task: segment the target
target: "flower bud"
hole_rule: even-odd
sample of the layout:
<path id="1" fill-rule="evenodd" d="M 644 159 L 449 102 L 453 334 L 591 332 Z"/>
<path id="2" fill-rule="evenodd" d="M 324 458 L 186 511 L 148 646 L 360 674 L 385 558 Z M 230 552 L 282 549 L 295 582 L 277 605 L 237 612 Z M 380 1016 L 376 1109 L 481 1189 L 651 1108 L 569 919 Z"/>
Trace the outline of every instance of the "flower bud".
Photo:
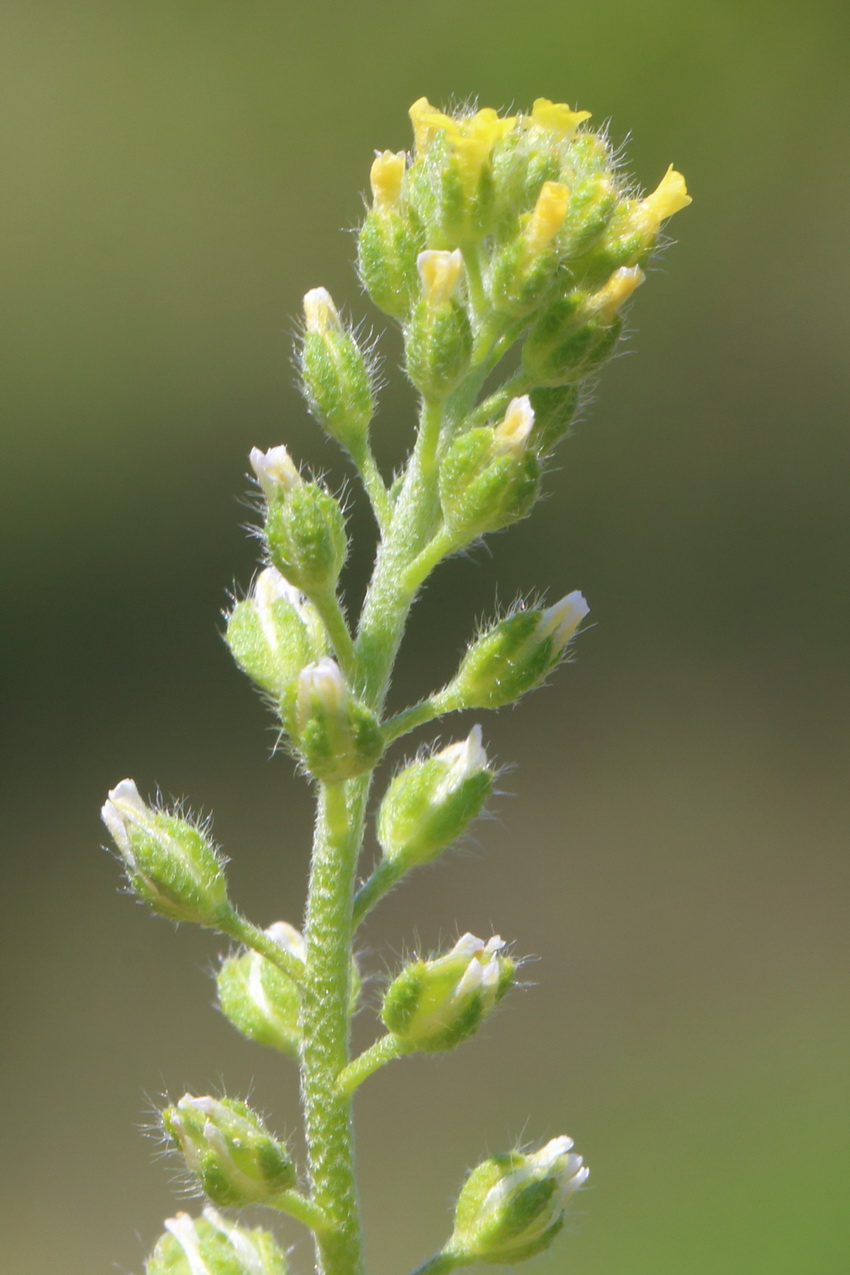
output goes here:
<path id="1" fill-rule="evenodd" d="M 534 323 L 523 346 L 523 373 L 534 386 L 562 386 L 585 377 L 610 355 L 620 336 L 622 325 L 617 315 L 604 306 L 595 308 L 591 295 L 578 289 L 550 302 Z"/>
<path id="2" fill-rule="evenodd" d="M 373 768 L 383 751 L 383 738 L 377 719 L 367 707 L 351 695 L 347 684 L 336 662 L 327 656 L 304 668 L 288 695 L 285 716 L 287 728 L 307 769 L 315 778 L 331 782 L 344 780 Z"/>
<path id="3" fill-rule="evenodd" d="M 296 1180 L 295 1168 L 284 1144 L 272 1136 L 259 1116 L 242 1101 L 185 1095 L 176 1105 L 162 1111 L 162 1124 L 166 1132 L 180 1147 L 188 1168 L 196 1175 L 203 1190 L 214 1204 L 226 1206 L 266 1203 L 295 1186 Z"/>
<path id="4" fill-rule="evenodd" d="M 499 251 L 495 257 L 488 282 L 488 291 L 495 307 L 512 315 L 525 315 L 537 308 L 553 284 L 560 262 L 556 239 L 564 221 L 570 200 L 570 189 L 562 182 L 544 181 L 533 210 L 526 218 L 522 230 Z"/>
<path id="5" fill-rule="evenodd" d="M 472 333 L 466 310 L 457 297 L 463 274 L 463 260 L 459 248 L 451 252 L 434 250 L 420 253 L 417 259 L 422 294 L 405 328 L 405 353 L 407 373 L 413 384 L 428 398 L 444 399 L 459 383 L 468 369 L 472 351 Z"/>
<path id="6" fill-rule="evenodd" d="M 534 422 L 534 414 L 529 397 L 524 395 L 509 402 L 503 421 L 498 426 L 474 428 L 463 433 L 452 443 L 441 464 L 439 475 L 440 498 L 446 523 L 459 542 L 472 540 L 477 536 L 502 528 L 526 516 L 537 498 L 540 478 L 540 466 L 529 440 Z"/>
<path id="7" fill-rule="evenodd" d="M 288 1275 L 285 1256 L 270 1233 L 262 1230 L 238 1227 L 209 1207 L 204 1209 L 202 1217 L 196 1220 L 183 1212 L 165 1222 L 166 1227 L 146 1265 L 146 1275 Z"/>
<path id="8" fill-rule="evenodd" d="M 381 804 L 377 818 L 377 835 L 386 859 L 400 874 L 411 867 L 428 862 L 459 837 L 480 812 L 493 787 L 493 772 L 481 743 L 481 726 L 475 726 L 467 739 L 450 745 L 427 759 L 409 764 L 393 779 Z"/>
<path id="9" fill-rule="evenodd" d="M 515 1152 L 487 1159 L 468 1176 L 457 1201 L 454 1232 L 444 1250 L 458 1259 L 459 1264 L 479 1262 L 490 1264 L 514 1263 L 539 1253 L 549 1246 L 564 1224 L 566 1207 L 570 1198 L 584 1183 L 589 1175 L 581 1157 L 571 1152 L 573 1141 L 567 1137 L 557 1137 L 531 1155 Z"/>
<path id="10" fill-rule="evenodd" d="M 498 708 L 514 702 L 524 694 L 542 684 L 548 674 L 562 660 L 566 647 L 590 609 L 581 593 L 575 590 L 547 609 L 520 610 L 494 625 L 473 643 L 464 658 L 455 677 L 440 697 L 443 711 L 471 708 Z"/>
<path id="11" fill-rule="evenodd" d="M 292 585 L 311 598 L 334 590 L 347 554 L 347 540 L 343 513 L 336 499 L 319 484 L 304 482 L 284 447 L 276 447 L 265 453 L 254 447 L 250 455 L 251 463 L 267 501 L 265 531 L 270 557 L 275 567 Z"/>
<path id="12" fill-rule="evenodd" d="M 274 962 L 252 950 L 244 950 L 223 960 L 217 976 L 219 1003 L 222 1013 L 246 1038 L 298 1058 L 301 1038 L 299 1021 L 300 1003 L 299 987 Z M 266 934 L 283 949 L 302 963 L 306 957 L 306 945 L 302 934 L 287 922 L 279 921 L 266 928 Z M 352 957 L 350 1013 L 355 1013 L 360 994 L 361 981 L 356 961 Z"/>
<path id="13" fill-rule="evenodd" d="M 407 1049 L 431 1052 L 452 1049 L 474 1032 L 513 983 L 515 967 L 511 959 L 499 954 L 505 943 L 496 935 L 486 943 L 470 934 L 465 934 L 448 954 L 430 961 L 419 960 L 406 967 L 392 983 L 385 994 L 381 1014 L 385 1025 Z"/>
<path id="14" fill-rule="evenodd" d="M 223 1014 L 247 1038 L 294 1057 L 298 1056 L 300 1045 L 299 1013 L 300 997 L 297 985 L 279 966 L 257 952 L 248 950 L 226 958 L 217 975 L 219 1003 Z M 282 920 L 269 927 L 265 932 L 285 950 L 303 962 L 305 958 L 304 936 Z"/>
<path id="15" fill-rule="evenodd" d="M 133 779 L 124 779 L 110 792 L 101 812 L 101 817 L 112 837 L 125 867 L 129 883 L 134 892 L 155 911 L 175 921 L 190 921 L 214 928 L 232 914 L 221 858 L 213 844 L 201 829 L 184 818 L 145 806 Z"/>
<path id="16" fill-rule="evenodd" d="M 362 449 L 375 408 L 370 371 L 365 354 L 350 331 L 343 324 L 330 295 L 325 288 L 315 288 L 304 297 L 305 327 L 300 353 L 300 367 L 304 394 L 313 413 L 329 435 L 353 454 Z"/>
<path id="17" fill-rule="evenodd" d="M 326 653 L 326 641 L 320 619 L 311 603 L 273 567 L 267 567 L 258 575 L 249 597 L 235 605 L 227 620 L 226 641 L 237 663 L 254 682 L 276 700 L 280 700 L 287 687 L 305 665 Z"/>

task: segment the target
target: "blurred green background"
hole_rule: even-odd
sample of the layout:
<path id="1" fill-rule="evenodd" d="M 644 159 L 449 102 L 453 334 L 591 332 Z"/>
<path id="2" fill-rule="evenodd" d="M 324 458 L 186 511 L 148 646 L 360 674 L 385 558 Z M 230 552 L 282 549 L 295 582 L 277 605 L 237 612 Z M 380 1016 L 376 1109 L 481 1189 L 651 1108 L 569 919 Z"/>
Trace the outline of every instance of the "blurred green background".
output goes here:
<path id="1" fill-rule="evenodd" d="M 418 608 L 394 694 L 399 706 L 450 672 L 476 617 L 523 591 L 584 589 L 597 622 L 549 690 L 484 723 L 510 793 L 470 846 L 401 888 L 366 927 L 367 966 L 380 974 L 406 946 L 493 928 L 541 958 L 524 993 L 456 1055 L 402 1063 L 370 1082 L 358 1102 L 359 1150 L 371 1272 L 403 1275 L 444 1239 L 451 1197 L 465 1169 L 489 1151 L 570 1131 L 594 1172 L 564 1241 L 535 1268 L 595 1275 L 835 1275 L 848 1269 L 848 928 L 847 921 L 848 601 L 848 10 L 845 2 L 555 3 L 296 5 L 263 2 L 6 0 L 0 66 L 4 457 L 0 511 L 5 588 L 4 893 L 2 1016 L 4 1269 L 25 1275 L 138 1270 L 176 1199 L 138 1130 L 157 1095 L 223 1084 L 272 1111 L 281 1131 L 297 1130 L 297 1090 L 289 1067 L 240 1039 L 211 1006 L 215 940 L 152 920 L 121 894 L 96 815 L 107 787 L 126 774 L 214 812 L 238 899 L 260 923 L 301 914 L 311 811 L 306 787 L 271 750 L 270 724 L 215 633 L 228 585 L 249 582 L 257 546 L 243 535 L 246 451 L 282 442 L 340 485 L 346 466 L 309 420 L 293 386 L 289 337 L 303 291 L 322 283 L 356 315 L 381 323 L 357 289 L 352 240 L 373 149 L 408 145 L 407 105 L 421 94 L 527 107 L 537 94 L 589 108 L 628 144 L 632 169 L 647 188 L 675 161 L 696 199 L 673 223 L 678 239 L 638 298 L 628 355 L 607 369 L 592 415 L 565 447 L 534 518 L 475 557 L 446 565 Z M 397 372 L 399 341 L 391 334 L 376 446 L 387 469 L 402 458 L 410 437 L 411 399 Z M 371 526 L 358 502 L 347 596 L 356 606 L 370 561 Z M 281 1228 L 298 1272 L 310 1268 L 309 1247 L 295 1226 Z"/>

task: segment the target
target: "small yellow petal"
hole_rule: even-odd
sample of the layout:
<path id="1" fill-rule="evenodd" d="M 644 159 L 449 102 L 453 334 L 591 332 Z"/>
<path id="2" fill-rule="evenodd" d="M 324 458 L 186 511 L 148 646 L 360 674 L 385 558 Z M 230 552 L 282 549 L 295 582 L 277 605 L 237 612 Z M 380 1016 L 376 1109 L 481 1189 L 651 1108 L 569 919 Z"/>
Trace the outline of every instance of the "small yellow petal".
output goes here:
<path id="1" fill-rule="evenodd" d="M 322 287 L 312 289 L 305 294 L 303 301 L 305 324 L 308 331 L 323 333 L 328 331 L 331 327 L 340 328 L 341 322 L 337 309 L 328 291 Z"/>
<path id="2" fill-rule="evenodd" d="M 427 149 L 437 132 L 441 130 L 452 132 L 456 130 L 455 121 L 450 117 L 436 110 L 430 103 L 426 97 L 422 97 L 413 104 L 408 112 L 413 125 L 416 150 L 418 154 L 422 154 Z"/>
<path id="3" fill-rule="evenodd" d="M 494 429 L 494 442 L 499 451 L 520 455 L 525 451 L 528 438 L 534 423 L 534 413 L 528 394 L 513 399 L 509 402 L 503 421 Z"/>
<path id="4" fill-rule="evenodd" d="M 692 199 L 687 192 L 685 180 L 682 174 L 675 170 L 671 164 L 662 180 L 654 191 L 639 203 L 637 211 L 638 216 L 648 230 L 656 232 L 662 222 L 691 203 Z"/>
<path id="5" fill-rule="evenodd" d="M 445 303 L 450 299 L 457 287 L 464 269 L 462 254 L 458 248 L 451 252 L 442 250 L 427 250 L 420 253 L 417 258 L 417 265 L 425 297 L 429 305 L 436 307 Z"/>
<path id="6" fill-rule="evenodd" d="M 622 267 L 615 271 L 603 288 L 596 292 L 591 299 L 592 309 L 605 321 L 610 323 L 621 306 L 644 281 L 645 275 L 639 267 Z"/>
<path id="7" fill-rule="evenodd" d="M 370 175 L 370 182 L 376 206 L 386 208 L 396 204 L 400 196 L 406 165 L 406 157 L 404 152 L 396 153 L 387 150 L 378 155 L 371 166 Z"/>
<path id="8" fill-rule="evenodd" d="M 554 239 L 564 222 L 570 198 L 569 188 L 562 182 L 548 181 L 543 183 L 526 229 L 526 241 L 530 250 L 535 253 L 542 252 Z"/>
<path id="9" fill-rule="evenodd" d="M 579 125 L 591 116 L 590 111 L 574 111 L 567 105 L 562 103 L 558 104 L 544 98 L 537 98 L 533 105 L 531 118 L 533 123 L 560 136 L 565 140 L 569 140 L 574 136 Z"/>

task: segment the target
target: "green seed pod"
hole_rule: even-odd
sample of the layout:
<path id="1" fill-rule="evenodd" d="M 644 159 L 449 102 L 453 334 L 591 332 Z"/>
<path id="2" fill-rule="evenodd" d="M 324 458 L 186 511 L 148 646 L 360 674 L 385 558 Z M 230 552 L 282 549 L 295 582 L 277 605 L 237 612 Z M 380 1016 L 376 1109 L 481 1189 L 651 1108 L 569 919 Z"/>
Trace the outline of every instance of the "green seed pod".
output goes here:
<path id="1" fill-rule="evenodd" d="M 460 836 L 480 813 L 493 787 L 493 772 L 481 743 L 481 727 L 475 726 L 467 739 L 448 746 L 429 758 L 408 765 L 394 777 L 382 801 L 377 818 L 377 834 L 387 862 L 400 874 L 412 867 L 431 861 Z"/>
<path id="2" fill-rule="evenodd" d="M 589 610 L 582 594 L 575 590 L 548 609 L 520 610 L 501 621 L 474 641 L 462 661 L 456 676 L 440 696 L 443 712 L 471 708 L 497 708 L 513 703 L 524 694 L 540 685 L 562 658 L 565 648 Z"/>
<path id="3" fill-rule="evenodd" d="M 363 704 L 352 696 L 340 669 L 333 659 L 325 657 L 303 669 L 298 681 L 289 689 L 284 708 L 284 718 L 287 729 L 306 768 L 315 778 L 331 782 L 343 781 L 373 768 L 383 752 L 383 736 L 375 715 Z"/>
<path id="4" fill-rule="evenodd" d="M 348 549 L 343 512 L 335 498 L 318 484 L 304 482 L 285 448 L 280 446 L 264 453 L 256 448 L 252 449 L 250 461 L 267 501 L 265 532 L 270 556 L 274 565 L 290 583 L 310 598 L 334 592 Z"/>
<path id="5" fill-rule="evenodd" d="M 548 1247 L 563 1226 L 565 1209 L 572 1195 L 581 1188 L 589 1175 L 581 1157 L 571 1152 L 573 1141 L 559 1136 L 531 1155 L 514 1152 L 487 1159 L 468 1176 L 456 1204 L 455 1228 L 445 1250 L 464 1264 L 474 1262 L 493 1264 L 515 1263 L 541 1252 Z"/>
<path id="6" fill-rule="evenodd" d="M 300 351 L 300 364 L 303 392 L 314 415 L 327 432 L 352 454 L 358 455 L 363 449 L 375 408 L 370 370 L 364 353 L 351 332 L 345 328 L 329 293 L 323 288 L 315 288 L 304 296 L 305 329 Z"/>
<path id="7" fill-rule="evenodd" d="M 267 694 L 279 701 L 287 688 L 303 667 L 326 653 L 327 643 L 320 619 L 312 604 L 272 566 L 259 573 L 249 597 L 235 605 L 227 620 L 226 641 L 238 665 Z"/>
<path id="8" fill-rule="evenodd" d="M 248 1229 L 235 1225 L 211 1208 L 205 1208 L 201 1218 L 195 1220 L 183 1212 L 165 1222 L 166 1227 L 146 1265 L 146 1275 L 287 1275 L 286 1259 L 271 1234 L 260 1229 Z"/>
<path id="9" fill-rule="evenodd" d="M 199 827 L 185 819 L 144 805 L 133 779 L 124 779 L 110 792 L 100 814 L 117 847 L 133 891 L 156 912 L 175 921 L 192 922 L 214 928 L 232 915 L 223 868 L 223 860 L 210 840 Z"/>
<path id="10" fill-rule="evenodd" d="M 175 1105 L 164 1109 L 161 1119 L 164 1130 L 180 1147 L 188 1168 L 196 1175 L 204 1192 L 214 1204 L 225 1207 L 269 1202 L 296 1185 L 296 1172 L 285 1145 L 272 1136 L 259 1116 L 246 1104 L 238 1100 L 186 1095 Z"/>
<path id="11" fill-rule="evenodd" d="M 380 1014 L 388 1030 L 395 1035 L 407 1050 L 431 1052 L 451 1049 L 474 1033 L 512 984 L 515 970 L 513 960 L 499 954 L 505 943 L 496 935 L 486 943 L 466 933 L 449 953 L 435 960 L 419 960 L 404 969 L 387 989 Z"/>
<path id="12" fill-rule="evenodd" d="M 500 426 L 474 428 L 460 435 L 451 445 L 441 463 L 439 475 L 440 499 L 446 523 L 458 543 L 467 543 L 480 535 L 506 527 L 529 513 L 538 496 L 541 470 L 537 456 L 528 443 L 535 418 L 527 395 L 511 400 Z"/>
<path id="13" fill-rule="evenodd" d="M 467 311 L 455 297 L 463 271 L 463 261 L 460 251 L 456 249 L 452 253 L 433 250 L 420 253 L 417 262 L 424 293 L 415 306 L 405 327 L 405 348 L 406 370 L 411 382 L 428 398 L 443 399 L 459 384 L 468 369 L 471 357 L 473 340 Z"/>

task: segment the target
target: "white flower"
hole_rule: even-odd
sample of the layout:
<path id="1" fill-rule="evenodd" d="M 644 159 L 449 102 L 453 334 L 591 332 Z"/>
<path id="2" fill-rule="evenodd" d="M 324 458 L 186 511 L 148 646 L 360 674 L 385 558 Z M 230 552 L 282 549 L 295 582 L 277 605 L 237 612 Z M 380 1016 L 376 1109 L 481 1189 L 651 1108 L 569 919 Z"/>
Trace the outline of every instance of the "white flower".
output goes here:
<path id="1" fill-rule="evenodd" d="M 542 613 L 538 626 L 537 635 L 542 639 L 552 636 L 555 649 L 562 650 L 577 630 L 579 625 L 589 612 L 589 607 L 581 592 L 576 590 L 568 594 Z"/>
<path id="2" fill-rule="evenodd" d="M 282 445 L 264 451 L 255 447 L 250 451 L 249 460 L 258 482 L 268 502 L 277 494 L 288 492 L 302 483 L 301 476 L 286 447 Z"/>

